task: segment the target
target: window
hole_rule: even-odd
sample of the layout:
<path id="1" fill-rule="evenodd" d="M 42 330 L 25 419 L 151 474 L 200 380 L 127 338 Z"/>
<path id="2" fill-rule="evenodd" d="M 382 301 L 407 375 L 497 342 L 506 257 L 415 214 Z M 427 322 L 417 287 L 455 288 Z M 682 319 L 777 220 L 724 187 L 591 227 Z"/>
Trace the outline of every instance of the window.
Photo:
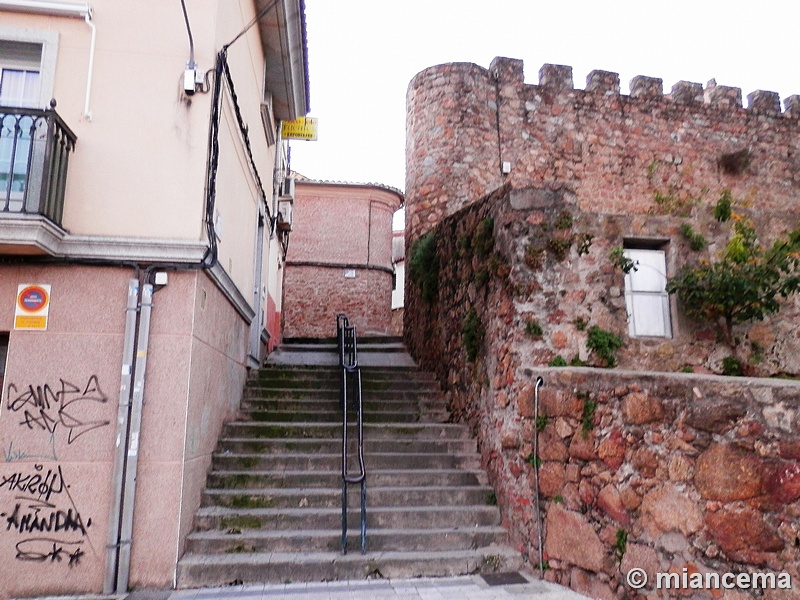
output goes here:
<path id="1" fill-rule="evenodd" d="M 14 42 L 6 40 L 0 40 L 0 105 L 10 107 L 36 107 L 40 97 L 41 79 L 40 75 L 42 54 L 42 45 L 38 43 L 26 42 Z"/>
<path id="2" fill-rule="evenodd" d="M 671 337 L 670 308 L 669 297 L 665 289 L 667 280 L 666 271 L 666 255 L 664 250 L 627 248 L 623 254 L 635 263 L 635 268 L 625 276 L 625 296 L 629 327 L 629 334 L 633 337 Z"/>

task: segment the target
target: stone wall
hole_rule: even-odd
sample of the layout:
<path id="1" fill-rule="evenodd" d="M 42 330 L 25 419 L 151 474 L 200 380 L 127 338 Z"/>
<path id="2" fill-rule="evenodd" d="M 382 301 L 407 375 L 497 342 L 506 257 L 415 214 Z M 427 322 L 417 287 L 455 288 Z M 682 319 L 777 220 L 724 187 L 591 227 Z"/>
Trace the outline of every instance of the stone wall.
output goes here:
<path id="1" fill-rule="evenodd" d="M 581 209 L 596 214 L 648 215 L 654 194 L 684 199 L 697 197 L 702 205 L 714 202 L 722 189 L 731 189 L 736 197 L 753 200 L 760 210 L 795 218 L 800 177 L 800 95 L 785 98 L 786 112 L 781 112 L 780 98 L 773 92 L 757 91 L 748 95 L 748 108 L 743 108 L 740 88 L 680 81 L 665 96 L 661 79 L 639 76 L 630 81 L 630 95 L 620 94 L 619 75 L 599 70 L 588 74 L 585 89 L 574 89 L 571 67 L 545 64 L 539 71 L 539 85 L 524 84 L 522 61 L 497 57 L 487 69 L 468 63 L 445 64 L 425 69 L 410 82 L 407 95 L 406 207 L 408 244 L 436 223 L 508 182 L 516 187 L 570 184 Z M 738 163 L 731 156 L 746 151 L 748 160 Z"/>
<path id="2" fill-rule="evenodd" d="M 438 270 L 434 299 L 426 301 L 413 277 L 407 285 L 404 334 L 409 349 L 422 366 L 437 373 L 455 418 L 471 424 L 512 537 L 536 566 L 538 553 L 533 466 L 539 461 L 547 577 L 601 598 L 635 597 L 622 578 L 629 568 L 640 567 L 652 573 L 674 569 L 725 571 L 787 570 L 798 579 L 800 492 L 797 412 L 800 407 L 800 384 L 791 380 L 729 378 L 704 374 L 719 367 L 720 346 L 706 326 L 684 320 L 677 309 L 673 339 L 627 338 L 623 275 L 608 259 L 609 248 L 621 242 L 623 230 L 644 238 L 652 231 L 664 236 L 673 247 L 684 249 L 678 231 L 684 217 L 654 214 L 631 218 L 583 212 L 569 186 L 514 189 L 509 185 L 441 220 L 433 229 Z M 771 357 L 749 365 L 752 372 L 793 369 L 793 357 L 779 348 L 796 348 L 797 305 L 792 303 L 772 322 L 738 330 L 745 339 L 756 329 L 783 331 L 765 353 Z M 620 369 L 545 366 L 557 355 L 599 368 L 605 363 L 586 347 L 586 330 L 595 324 L 623 336 L 625 343 L 616 356 Z M 532 457 L 536 421 L 533 411 L 533 381 L 542 375 L 539 457 Z M 674 269 L 687 259 L 683 252 L 673 252 L 670 261 Z M 580 247 L 584 233 L 593 235 L 587 248 Z M 771 598 L 792 598 L 784 590 Z M 624 551 L 616 536 L 627 536 Z M 688 367 L 703 373 L 678 373 Z"/>

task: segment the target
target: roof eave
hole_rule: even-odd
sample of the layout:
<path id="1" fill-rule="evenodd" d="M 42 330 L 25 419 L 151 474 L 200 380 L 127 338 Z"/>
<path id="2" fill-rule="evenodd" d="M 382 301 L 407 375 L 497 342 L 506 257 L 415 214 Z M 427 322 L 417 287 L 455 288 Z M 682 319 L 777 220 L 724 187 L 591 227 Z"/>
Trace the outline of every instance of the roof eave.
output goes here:
<path id="1" fill-rule="evenodd" d="M 273 112 L 278 119 L 289 120 L 306 115 L 309 111 L 309 90 L 308 59 L 304 0 L 278 0 L 274 9 L 268 11 L 259 24 L 262 44 L 266 59 L 266 72 L 265 91 L 272 95 Z M 261 11 L 269 4 L 271 0 L 256 0 L 256 10 Z"/>

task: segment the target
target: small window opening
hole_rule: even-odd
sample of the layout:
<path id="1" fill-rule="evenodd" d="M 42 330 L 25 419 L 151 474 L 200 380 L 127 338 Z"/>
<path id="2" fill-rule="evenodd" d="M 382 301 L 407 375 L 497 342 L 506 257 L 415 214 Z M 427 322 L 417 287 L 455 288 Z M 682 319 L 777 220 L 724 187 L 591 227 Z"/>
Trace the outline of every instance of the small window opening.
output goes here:
<path id="1" fill-rule="evenodd" d="M 667 281 L 666 266 L 666 253 L 664 249 L 625 247 L 624 256 L 633 261 L 635 268 L 625 275 L 625 295 L 630 337 L 659 337 L 672 338 L 669 296 L 665 289 Z"/>

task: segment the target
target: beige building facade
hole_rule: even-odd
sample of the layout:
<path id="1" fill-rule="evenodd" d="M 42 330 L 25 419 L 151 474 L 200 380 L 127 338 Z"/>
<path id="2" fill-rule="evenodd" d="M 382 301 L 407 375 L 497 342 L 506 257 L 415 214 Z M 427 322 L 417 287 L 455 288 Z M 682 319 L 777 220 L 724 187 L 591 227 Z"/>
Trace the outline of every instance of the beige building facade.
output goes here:
<path id="1" fill-rule="evenodd" d="M 131 4 L 97 0 L 93 4 L 5 0 L 0 1 L 0 356 L 0 524 L 0 597 L 125 591 L 133 587 L 174 586 L 175 569 L 196 510 L 222 422 L 237 411 L 248 369 L 257 366 L 280 338 L 283 269 L 289 229 L 279 215 L 288 167 L 278 124 L 309 112 L 304 5 L 303 0 L 200 0 L 185 5 L 148 0 Z"/>

